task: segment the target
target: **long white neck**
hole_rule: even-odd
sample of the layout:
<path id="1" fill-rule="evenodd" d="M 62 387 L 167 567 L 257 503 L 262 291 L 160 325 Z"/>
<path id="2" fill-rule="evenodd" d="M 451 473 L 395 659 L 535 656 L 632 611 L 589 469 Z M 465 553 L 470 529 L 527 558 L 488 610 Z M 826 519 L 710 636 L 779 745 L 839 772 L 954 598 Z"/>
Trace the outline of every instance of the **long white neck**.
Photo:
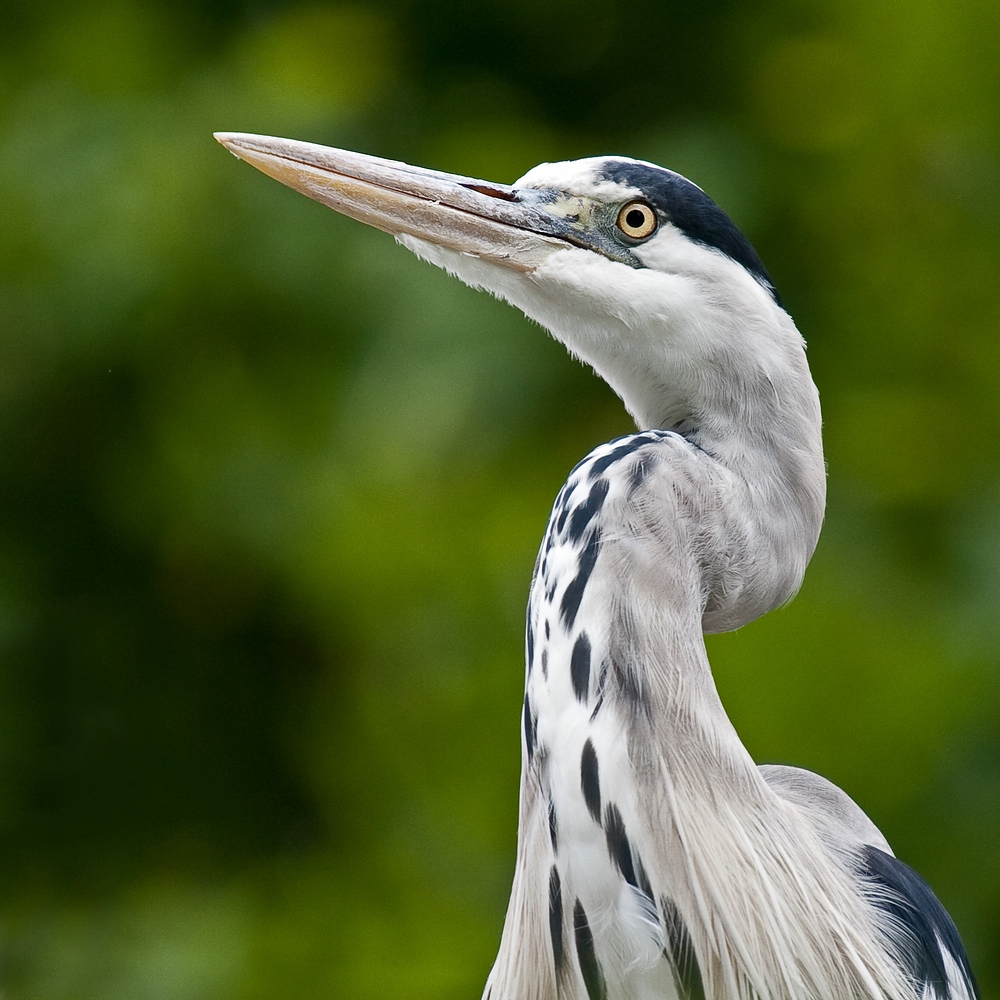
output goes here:
<path id="1" fill-rule="evenodd" d="M 634 269 L 612 264 L 589 251 L 570 249 L 553 254 L 531 274 L 515 274 L 483 261 L 409 238 L 400 239 L 408 248 L 467 282 L 506 299 L 550 331 L 572 354 L 591 366 L 618 393 L 641 429 L 674 429 L 710 456 L 740 484 L 755 522 L 756 549 L 740 543 L 736 552 L 720 553 L 727 562 L 739 562 L 741 582 L 734 591 L 733 572 L 706 581 L 704 632 L 737 629 L 795 594 L 818 539 L 826 500 L 819 400 L 806 363 L 804 343 L 790 317 L 752 276 L 720 255 L 705 251 L 692 255 L 689 243 L 665 240 L 656 249 L 655 267 Z M 732 507 L 732 499 L 719 494 L 718 501 Z M 685 273 L 693 260 L 698 270 Z"/>

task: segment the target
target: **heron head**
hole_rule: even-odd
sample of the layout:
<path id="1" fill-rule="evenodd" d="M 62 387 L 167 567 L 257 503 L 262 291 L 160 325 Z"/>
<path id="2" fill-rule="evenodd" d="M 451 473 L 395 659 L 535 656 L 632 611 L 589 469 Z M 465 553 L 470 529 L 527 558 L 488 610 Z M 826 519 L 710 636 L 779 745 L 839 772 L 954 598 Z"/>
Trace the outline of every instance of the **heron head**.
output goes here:
<path id="1" fill-rule="evenodd" d="M 673 171 L 624 157 L 599 157 L 536 166 L 512 185 L 438 172 L 375 157 L 292 140 L 222 132 L 216 138 L 238 157 L 325 205 L 388 232 L 421 257 L 521 308 L 594 369 L 617 391 L 641 427 L 692 426 L 746 420 L 760 414 L 759 395 L 770 396 L 790 378 L 811 387 L 797 330 L 782 308 L 770 278 L 752 246 L 721 209 L 700 188 Z"/>

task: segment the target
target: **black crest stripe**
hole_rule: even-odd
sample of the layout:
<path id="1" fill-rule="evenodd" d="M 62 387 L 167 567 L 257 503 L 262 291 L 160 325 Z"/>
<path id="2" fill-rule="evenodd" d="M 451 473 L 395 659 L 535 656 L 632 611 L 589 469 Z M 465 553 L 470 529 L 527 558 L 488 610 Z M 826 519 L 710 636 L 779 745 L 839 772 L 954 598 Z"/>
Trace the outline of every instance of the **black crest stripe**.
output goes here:
<path id="1" fill-rule="evenodd" d="M 577 698 L 581 703 L 586 703 L 589 693 L 591 658 L 591 646 L 586 632 L 581 632 L 574 644 L 571 656 L 571 678 L 574 691 Z"/>
<path id="2" fill-rule="evenodd" d="M 586 805 L 595 822 L 601 824 L 601 799 L 598 758 L 592 742 L 589 738 L 584 745 L 581 757 L 581 787 Z"/>

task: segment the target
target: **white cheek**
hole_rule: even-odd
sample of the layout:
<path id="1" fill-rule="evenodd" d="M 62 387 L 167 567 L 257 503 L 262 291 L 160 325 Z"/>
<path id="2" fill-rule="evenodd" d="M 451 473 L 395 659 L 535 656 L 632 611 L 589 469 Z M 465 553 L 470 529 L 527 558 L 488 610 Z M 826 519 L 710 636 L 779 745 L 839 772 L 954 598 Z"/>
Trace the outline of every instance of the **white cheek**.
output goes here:
<path id="1" fill-rule="evenodd" d="M 704 261 L 699 259 L 703 253 L 711 252 L 694 244 L 672 225 L 664 222 L 651 238 L 632 249 L 634 254 L 646 268 L 667 273 L 688 273 L 694 270 L 699 270 Z"/>
<path id="2" fill-rule="evenodd" d="M 532 279 L 554 303 L 561 305 L 563 315 L 585 325 L 592 321 L 606 324 L 609 319 L 617 321 L 621 334 L 628 334 L 633 346 L 640 346 L 648 337 L 659 341 L 674 327 L 679 316 L 685 315 L 697 305 L 695 285 L 683 275 L 630 267 L 585 250 L 573 250 L 551 257 L 533 273 Z M 567 340 L 574 341 L 573 328 L 569 327 Z"/>

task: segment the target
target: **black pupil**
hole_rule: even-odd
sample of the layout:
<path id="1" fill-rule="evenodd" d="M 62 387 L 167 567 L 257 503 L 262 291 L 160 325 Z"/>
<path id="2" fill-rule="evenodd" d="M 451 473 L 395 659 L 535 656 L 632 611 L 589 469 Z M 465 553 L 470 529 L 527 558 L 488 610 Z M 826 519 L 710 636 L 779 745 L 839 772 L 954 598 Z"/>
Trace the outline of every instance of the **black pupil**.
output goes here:
<path id="1" fill-rule="evenodd" d="M 641 209 L 635 208 L 627 212 L 626 217 L 626 222 L 629 227 L 636 229 L 642 228 L 646 221 L 646 215 Z"/>

